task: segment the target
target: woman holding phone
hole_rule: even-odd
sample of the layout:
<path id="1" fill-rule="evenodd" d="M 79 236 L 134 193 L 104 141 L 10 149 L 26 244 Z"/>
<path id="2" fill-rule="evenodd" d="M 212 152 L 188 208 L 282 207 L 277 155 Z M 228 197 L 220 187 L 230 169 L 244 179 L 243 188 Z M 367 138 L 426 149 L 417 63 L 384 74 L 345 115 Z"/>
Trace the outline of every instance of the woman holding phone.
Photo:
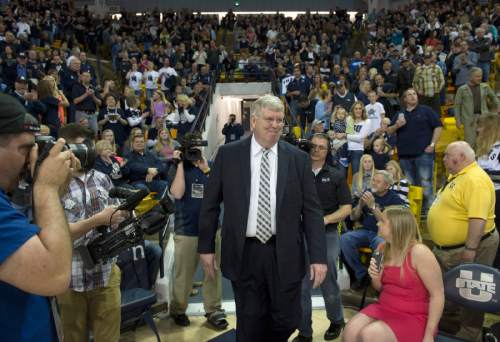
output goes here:
<path id="1" fill-rule="evenodd" d="M 383 249 L 383 258 L 371 259 L 368 272 L 372 280 L 372 286 L 380 293 L 378 302 L 370 305 L 362 310 L 350 320 L 345 329 L 342 340 L 348 342 L 354 341 L 387 342 L 430 342 L 434 340 L 444 305 L 444 293 L 441 269 L 435 257 L 429 248 L 422 243 L 417 223 L 410 209 L 402 206 L 390 206 L 385 209 L 379 222 L 379 234 L 386 242 Z"/>
<path id="2" fill-rule="evenodd" d="M 106 106 L 102 108 L 99 113 L 98 119 L 98 123 L 101 131 L 108 129 L 112 130 L 114 134 L 116 144 L 121 148 L 126 140 L 128 136 L 129 131 L 128 126 L 128 121 L 124 118 L 124 114 L 122 110 L 119 106 L 118 102 L 115 96 L 109 93 L 105 98 L 105 102 Z"/>

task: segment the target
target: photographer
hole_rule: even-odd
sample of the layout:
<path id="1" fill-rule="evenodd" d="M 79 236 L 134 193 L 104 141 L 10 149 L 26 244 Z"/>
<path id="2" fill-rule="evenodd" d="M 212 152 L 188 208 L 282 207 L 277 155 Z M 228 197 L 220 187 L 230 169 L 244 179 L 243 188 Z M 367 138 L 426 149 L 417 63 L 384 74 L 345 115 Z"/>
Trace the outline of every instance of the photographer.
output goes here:
<path id="1" fill-rule="evenodd" d="M 51 305 L 47 296 L 53 296 L 66 290 L 69 284 L 71 269 L 71 245 L 68 225 L 60 203 L 59 194 L 65 191 L 75 159 L 69 150 L 62 152 L 65 140 L 59 140 L 39 167 L 33 186 L 34 224 L 30 223 L 27 217 L 13 207 L 7 194 L 15 190 L 21 177 L 30 166 L 32 170 L 38 157 L 38 149 L 35 143 L 35 135 L 39 130 L 38 122 L 34 117 L 27 113 L 23 106 L 11 96 L 0 95 L 0 155 L 2 162 L 0 166 L 0 300 L 2 306 L 0 313 L 0 330 L 4 341 L 56 341 L 56 329 L 51 311 Z"/>
<path id="2" fill-rule="evenodd" d="M 77 124 L 69 124 L 59 130 L 59 136 L 65 138 L 68 143 L 88 145 L 87 158 L 81 161 L 81 165 L 74 173 L 69 186 L 69 191 L 63 196 L 62 201 L 65 212 L 70 223 L 70 234 L 74 245 L 70 289 L 58 297 L 65 341 L 88 341 L 90 329 L 95 341 L 118 341 L 120 334 L 121 311 L 120 306 L 120 271 L 113 260 L 100 263 L 91 269 L 85 269 L 81 255 L 77 247 L 86 245 L 98 235 L 97 227 L 117 224 L 125 217 L 123 212 L 115 212 L 115 208 L 111 206 L 118 203 L 109 198 L 108 192 L 113 186 L 109 177 L 93 168 L 96 156 L 93 139 L 94 134 L 90 129 Z"/>
<path id="3" fill-rule="evenodd" d="M 227 144 L 231 142 L 240 140 L 240 139 L 244 134 L 244 130 L 241 124 L 240 123 L 236 123 L 236 115 L 234 114 L 230 114 L 229 116 L 229 120 L 224 126 L 222 130 L 222 133 L 225 137 L 225 144 Z"/>
<path id="4" fill-rule="evenodd" d="M 198 240 L 198 219 L 204 194 L 208 180 L 209 167 L 207 161 L 200 155 L 200 159 L 192 161 L 180 159 L 187 157 L 179 151 L 174 151 L 173 159 L 178 161 L 177 167 L 173 165 L 169 172 L 173 180 L 170 187 L 170 193 L 175 199 L 176 208 L 174 229 L 175 233 L 174 241 L 175 245 L 173 298 L 170 304 L 170 312 L 176 324 L 182 326 L 187 326 L 191 323 L 185 313 L 187 308 L 189 296 L 192 288 L 194 277 L 199 261 L 197 250 Z M 216 329 L 225 329 L 228 325 L 225 314 L 221 307 L 221 275 L 219 271 L 215 278 L 204 276 L 203 289 L 204 307 L 208 323 Z M 220 237 L 218 241 L 218 249 L 220 252 Z"/>

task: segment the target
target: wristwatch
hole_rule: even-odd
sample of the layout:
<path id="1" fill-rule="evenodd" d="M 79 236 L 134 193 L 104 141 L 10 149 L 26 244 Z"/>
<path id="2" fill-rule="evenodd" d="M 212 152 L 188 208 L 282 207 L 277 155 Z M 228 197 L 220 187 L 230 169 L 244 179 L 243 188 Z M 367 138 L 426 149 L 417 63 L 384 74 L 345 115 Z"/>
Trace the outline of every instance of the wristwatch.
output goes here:
<path id="1" fill-rule="evenodd" d="M 435 143 L 433 142 L 432 141 L 430 145 L 433 149 L 435 147 Z"/>

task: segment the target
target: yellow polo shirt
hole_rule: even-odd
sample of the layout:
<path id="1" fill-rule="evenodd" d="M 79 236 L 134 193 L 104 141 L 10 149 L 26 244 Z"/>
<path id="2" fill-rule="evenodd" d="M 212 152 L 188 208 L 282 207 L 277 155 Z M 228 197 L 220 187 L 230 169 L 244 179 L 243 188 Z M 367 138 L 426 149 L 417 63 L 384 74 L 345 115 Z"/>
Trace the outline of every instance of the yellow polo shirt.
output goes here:
<path id="1" fill-rule="evenodd" d="M 428 213 L 427 220 L 427 225 L 432 241 L 438 245 L 443 246 L 450 246 L 462 244 L 466 242 L 468 230 L 468 220 L 474 218 L 478 218 L 486 220 L 485 233 L 492 231 L 495 227 L 494 221 L 495 215 L 495 193 L 494 186 L 489 176 L 480 168 L 475 161 L 455 175 L 450 175 L 446 186 L 438 192 L 437 196 Z"/>

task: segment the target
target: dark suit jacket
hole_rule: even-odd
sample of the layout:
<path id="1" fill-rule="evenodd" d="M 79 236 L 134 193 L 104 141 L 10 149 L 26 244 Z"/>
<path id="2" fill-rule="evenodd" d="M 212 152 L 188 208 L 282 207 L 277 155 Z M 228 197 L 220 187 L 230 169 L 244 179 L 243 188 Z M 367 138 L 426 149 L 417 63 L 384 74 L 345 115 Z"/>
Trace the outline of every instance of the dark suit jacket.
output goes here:
<path id="1" fill-rule="evenodd" d="M 301 281 L 305 273 L 304 234 L 307 242 L 310 262 L 326 264 L 326 244 L 323 217 L 319 200 L 317 195 L 309 155 L 281 140 L 278 144 L 278 164 L 276 206 L 276 255 L 280 280 L 286 283 Z M 241 269 L 246 233 L 250 195 L 251 178 L 250 169 L 251 137 L 220 147 L 205 193 L 200 214 L 200 223 L 198 247 L 198 253 L 215 253 L 215 238 L 220 210 L 220 203 L 224 202 L 224 212 L 222 230 L 222 241 L 221 270 L 225 277 L 234 281 L 238 280 Z"/>

